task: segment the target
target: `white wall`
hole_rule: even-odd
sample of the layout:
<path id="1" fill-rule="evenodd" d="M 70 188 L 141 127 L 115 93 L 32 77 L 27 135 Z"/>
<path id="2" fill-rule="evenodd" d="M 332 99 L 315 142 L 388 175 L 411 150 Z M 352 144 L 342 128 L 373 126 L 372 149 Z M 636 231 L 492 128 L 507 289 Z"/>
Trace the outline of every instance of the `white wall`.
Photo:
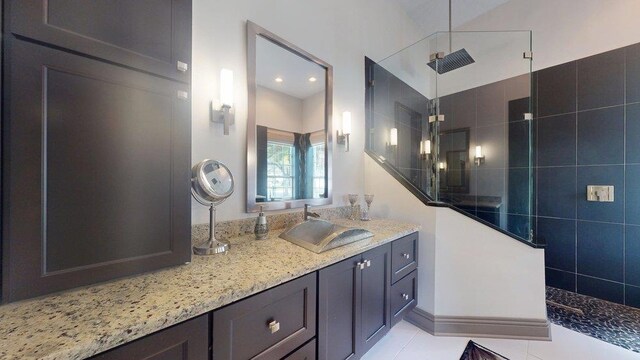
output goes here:
<path id="1" fill-rule="evenodd" d="M 218 208 L 218 218 L 222 220 L 235 219 L 255 215 L 245 214 L 246 200 L 246 134 L 247 112 L 246 47 L 246 21 L 251 20 L 333 65 L 334 72 L 333 125 L 338 125 L 342 111 L 351 111 L 353 115 L 353 134 L 350 139 L 351 151 L 346 153 L 334 144 L 333 173 L 334 206 L 346 204 L 346 193 L 363 193 L 364 103 L 364 57 L 381 58 L 419 39 L 417 28 L 395 4 L 380 0 L 327 0 L 323 1 L 301 0 L 193 0 L 192 161 L 196 163 L 205 158 L 214 158 L 228 165 L 236 180 L 236 193 Z M 221 68 L 228 68 L 234 71 L 236 118 L 236 124 L 231 127 L 229 136 L 222 136 L 222 125 L 210 123 L 209 107 L 211 100 L 219 97 L 218 79 Z M 207 223 L 207 209 L 192 201 L 192 223 Z"/>
<path id="2" fill-rule="evenodd" d="M 325 119 L 325 96 L 324 92 L 319 92 L 308 97 L 303 100 L 302 117 L 303 126 L 302 133 L 312 133 L 324 129 L 325 125 L 324 123 Z M 337 114 L 339 119 L 342 114 Z"/>
<path id="3" fill-rule="evenodd" d="M 299 133 L 303 133 L 303 101 L 295 97 L 260 86 L 257 89 L 256 104 L 257 114 L 260 114 L 257 118 L 257 124 L 274 129 Z"/>
<path id="4" fill-rule="evenodd" d="M 544 272 L 544 250 L 531 248 L 450 209 L 425 206 L 372 159 L 365 155 L 365 190 L 375 195 L 371 212 L 374 217 L 392 218 L 421 224 L 419 251 L 419 283 L 418 308 L 437 316 L 487 317 L 529 319 L 546 319 Z"/>
<path id="5" fill-rule="evenodd" d="M 640 23 L 637 18 L 640 13 L 640 1 L 634 0 L 512 0 L 460 26 L 456 30 L 533 30 L 534 71 L 640 42 Z"/>
<path id="6" fill-rule="evenodd" d="M 447 208 L 437 208 L 436 215 L 435 292 L 435 311 L 437 316 L 461 316 L 498 317 L 528 319 L 546 319 L 544 250 L 532 248 L 454 211 Z"/>

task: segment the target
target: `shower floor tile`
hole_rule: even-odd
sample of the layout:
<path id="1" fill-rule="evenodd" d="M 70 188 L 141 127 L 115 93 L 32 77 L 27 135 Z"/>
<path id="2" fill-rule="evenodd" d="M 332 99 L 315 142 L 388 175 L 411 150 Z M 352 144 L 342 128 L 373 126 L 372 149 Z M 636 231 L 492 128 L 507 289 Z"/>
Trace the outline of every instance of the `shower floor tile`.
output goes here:
<path id="1" fill-rule="evenodd" d="M 551 287 L 547 287 L 546 296 L 548 301 L 547 310 L 549 320 L 553 323 L 632 351 L 640 353 L 640 309 L 630 307 Z"/>

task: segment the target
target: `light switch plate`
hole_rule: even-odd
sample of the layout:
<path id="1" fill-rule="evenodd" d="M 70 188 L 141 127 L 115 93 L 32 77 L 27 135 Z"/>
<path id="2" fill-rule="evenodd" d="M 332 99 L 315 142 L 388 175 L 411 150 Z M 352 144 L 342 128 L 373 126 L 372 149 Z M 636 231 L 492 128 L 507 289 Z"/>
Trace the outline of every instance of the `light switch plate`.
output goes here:
<path id="1" fill-rule="evenodd" d="M 614 186 L 604 185 L 587 185 L 587 200 L 595 202 L 614 202 Z"/>

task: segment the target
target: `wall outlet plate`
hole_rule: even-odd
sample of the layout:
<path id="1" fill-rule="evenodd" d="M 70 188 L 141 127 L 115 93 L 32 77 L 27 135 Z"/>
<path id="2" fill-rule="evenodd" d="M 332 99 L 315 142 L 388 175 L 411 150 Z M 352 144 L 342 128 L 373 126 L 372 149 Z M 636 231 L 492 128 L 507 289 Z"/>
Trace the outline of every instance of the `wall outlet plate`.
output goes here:
<path id="1" fill-rule="evenodd" d="M 587 185 L 587 200 L 594 202 L 614 202 L 614 186 L 604 185 Z"/>

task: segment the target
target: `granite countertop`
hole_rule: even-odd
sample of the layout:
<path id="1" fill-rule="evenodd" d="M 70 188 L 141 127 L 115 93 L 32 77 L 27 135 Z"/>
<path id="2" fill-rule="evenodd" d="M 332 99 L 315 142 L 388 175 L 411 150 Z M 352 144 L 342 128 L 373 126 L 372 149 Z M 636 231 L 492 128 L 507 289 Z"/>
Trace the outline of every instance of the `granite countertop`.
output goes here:
<path id="1" fill-rule="evenodd" d="M 333 221 L 341 225 L 362 227 L 371 231 L 375 237 L 317 254 L 278 238 L 282 229 L 271 231 L 267 240 L 257 241 L 250 235 L 232 238 L 230 251 L 226 255 L 212 256 L 194 256 L 190 264 L 166 269 L 25 301 L 0 306 L 0 359 L 82 359 L 102 352 L 288 281 L 419 230 L 420 226 L 391 220 L 373 220 L 369 222 L 354 222 L 342 219 Z"/>

